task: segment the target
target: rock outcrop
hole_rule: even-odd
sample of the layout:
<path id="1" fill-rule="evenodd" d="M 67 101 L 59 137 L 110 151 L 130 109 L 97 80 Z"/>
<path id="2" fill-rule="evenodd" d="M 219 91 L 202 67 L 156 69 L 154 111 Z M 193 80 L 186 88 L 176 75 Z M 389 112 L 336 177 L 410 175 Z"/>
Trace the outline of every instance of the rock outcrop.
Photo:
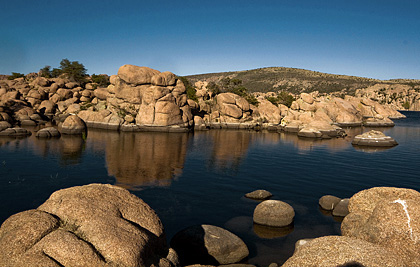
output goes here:
<path id="1" fill-rule="evenodd" d="M 107 88 L 106 105 L 111 107 L 107 110 L 116 110 L 120 113 L 122 118 L 126 119 L 126 115 L 131 115 L 135 120 L 130 119 L 122 124 L 123 129 L 139 129 L 159 130 L 163 127 L 170 130 L 188 130 L 193 124 L 193 118 L 190 107 L 187 103 L 187 98 L 185 86 L 173 73 L 167 72 L 160 73 L 159 71 L 144 67 L 139 67 L 131 65 L 124 65 L 119 70 L 117 75 L 110 77 L 111 85 Z"/>
<path id="2" fill-rule="evenodd" d="M 167 248 L 163 227 L 158 217 L 152 209 L 140 199 L 121 188 L 109 185 L 92 184 L 60 190 L 52 194 L 48 200 L 35 210 L 29 210 L 13 215 L 4 222 L 0 229 L 0 266 L 7 266 L 139 266 L 171 266 L 171 262 L 168 258 L 176 258 L 176 254 Z"/>

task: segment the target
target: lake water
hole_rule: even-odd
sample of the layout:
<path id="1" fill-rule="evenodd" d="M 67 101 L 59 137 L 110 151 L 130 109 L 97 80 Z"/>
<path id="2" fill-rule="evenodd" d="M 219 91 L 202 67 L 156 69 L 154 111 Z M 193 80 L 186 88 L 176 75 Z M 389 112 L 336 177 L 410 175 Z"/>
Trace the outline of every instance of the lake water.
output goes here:
<path id="1" fill-rule="evenodd" d="M 379 129 L 397 140 L 398 146 L 387 150 L 359 149 L 352 146 L 351 141 L 354 136 L 368 130 L 364 128 L 347 129 L 349 136 L 343 139 L 319 140 L 302 139 L 292 134 L 262 132 L 215 130 L 191 133 L 124 133 L 90 130 L 86 142 L 79 138 L 63 136 L 59 139 L 39 140 L 33 136 L 23 139 L 0 138 L 0 223 L 12 214 L 25 210 L 35 208 L 46 200 L 50 194 L 59 189 L 92 183 L 110 183 L 125 187 L 148 203 L 158 214 L 164 224 L 168 240 L 178 231 L 195 224 L 211 224 L 225 228 L 241 237 L 250 249 L 249 263 L 265 266 L 272 262 L 281 264 L 292 255 L 295 243 L 298 239 L 340 234 L 340 220 L 322 212 L 317 205 L 321 196 L 328 194 L 346 198 L 363 189 L 378 186 L 404 187 L 420 190 L 420 112 L 404 112 L 409 118 L 397 121 L 395 127 Z M 273 199 L 285 201 L 294 207 L 296 214 L 293 227 L 285 229 L 274 229 L 253 225 L 252 220 L 253 210 L 259 202 L 244 198 L 243 195 L 257 189 L 265 189 L 274 194 Z"/>

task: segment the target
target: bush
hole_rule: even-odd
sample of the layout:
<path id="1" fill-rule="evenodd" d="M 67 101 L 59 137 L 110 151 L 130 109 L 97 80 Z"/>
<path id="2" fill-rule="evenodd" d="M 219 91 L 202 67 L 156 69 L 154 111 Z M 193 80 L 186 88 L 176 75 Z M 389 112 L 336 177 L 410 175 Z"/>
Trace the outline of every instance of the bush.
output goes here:
<path id="1" fill-rule="evenodd" d="M 182 81 L 186 89 L 187 97 L 192 100 L 198 102 L 198 99 L 196 95 L 196 91 L 195 87 L 191 85 L 190 81 L 186 78 L 181 76 L 178 76 L 177 78 Z"/>
<path id="2" fill-rule="evenodd" d="M 410 103 L 407 101 L 403 103 L 402 106 L 404 109 L 408 110 L 410 107 Z"/>
<path id="3" fill-rule="evenodd" d="M 221 89 L 219 85 L 214 82 L 209 82 L 207 86 L 207 88 L 209 92 L 213 93 L 213 95 L 216 95 L 221 93 Z"/>
<path id="4" fill-rule="evenodd" d="M 93 82 L 98 84 L 98 86 L 102 87 L 106 87 L 110 84 L 109 77 L 106 75 L 100 75 L 92 74 L 91 78 Z"/>
<path id="5" fill-rule="evenodd" d="M 266 101 L 267 100 L 276 106 L 278 106 L 279 102 L 279 99 L 276 97 L 266 97 Z"/>
<path id="6" fill-rule="evenodd" d="M 295 98 L 290 94 L 284 91 L 280 91 L 277 96 L 278 97 L 267 97 L 265 98 L 273 104 L 277 106 L 280 104 L 282 104 L 290 108 L 291 105 L 294 100 L 295 102 Z"/>
<path id="7" fill-rule="evenodd" d="M 25 75 L 21 73 L 12 72 L 12 75 L 8 77 L 8 80 L 13 80 L 17 78 L 21 78 L 26 76 Z"/>

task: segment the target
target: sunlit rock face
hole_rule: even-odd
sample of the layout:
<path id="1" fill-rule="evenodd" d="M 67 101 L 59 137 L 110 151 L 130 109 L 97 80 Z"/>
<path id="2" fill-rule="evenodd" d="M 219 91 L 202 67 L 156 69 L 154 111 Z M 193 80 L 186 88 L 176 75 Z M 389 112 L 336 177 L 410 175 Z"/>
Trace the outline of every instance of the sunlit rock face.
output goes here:
<path id="1" fill-rule="evenodd" d="M 166 258 L 170 253 L 167 244 L 162 223 L 154 211 L 143 201 L 126 190 L 117 186 L 100 184 L 92 184 L 88 185 L 72 187 L 54 192 L 49 199 L 36 209 L 25 211 L 11 216 L 3 223 L 0 229 L 0 266 L 130 266 L 172 266 L 170 260 Z"/>
<path id="2" fill-rule="evenodd" d="M 420 266 L 420 241 L 420 193 L 411 189 L 388 187 L 377 187 L 365 190 L 359 192 L 350 198 L 349 207 L 350 214 L 346 216 L 341 225 L 341 231 L 344 236 L 352 237 L 370 242 L 388 249 L 399 255 L 404 261 L 407 266 Z"/>
<path id="3" fill-rule="evenodd" d="M 174 127 L 187 128 L 193 125 L 193 119 L 190 108 L 187 102 L 186 90 L 184 85 L 172 72 L 160 72 L 147 67 L 140 67 L 132 65 L 125 65 L 119 68 L 118 75 L 112 76 L 110 80 L 111 84 L 108 88 L 107 103 L 118 110 L 125 115 L 129 114 L 135 117 L 135 125 L 149 127 Z"/>

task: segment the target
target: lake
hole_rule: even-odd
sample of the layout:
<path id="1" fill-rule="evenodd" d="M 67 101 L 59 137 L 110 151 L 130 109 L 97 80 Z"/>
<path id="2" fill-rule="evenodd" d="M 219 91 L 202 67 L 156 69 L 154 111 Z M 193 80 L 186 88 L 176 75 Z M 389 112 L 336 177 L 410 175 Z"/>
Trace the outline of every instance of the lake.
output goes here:
<path id="1" fill-rule="evenodd" d="M 275 262 L 281 264 L 292 255 L 295 243 L 298 239 L 340 234 L 340 219 L 332 217 L 319 209 L 317 200 L 328 193 L 346 199 L 361 190 L 377 186 L 390 186 L 411 188 L 420 191 L 420 112 L 402 112 L 409 118 L 397 121 L 394 128 L 378 128 L 396 140 L 400 145 L 389 149 L 362 149 L 353 147 L 351 143 L 353 136 L 371 129 L 359 127 L 345 130 L 349 134 L 346 138 L 323 140 L 302 139 L 292 134 L 266 132 L 218 130 L 190 133 L 131 133 L 90 130 L 85 142 L 80 138 L 62 136 L 58 139 L 40 140 L 33 136 L 22 139 L 0 137 L 0 223 L 12 214 L 39 206 L 56 190 L 73 186 L 94 183 L 108 183 L 122 186 L 141 198 L 155 210 L 164 224 L 168 240 L 177 232 L 188 226 L 199 224 L 211 224 L 225 228 L 242 238 L 250 250 L 249 263 L 262 266 Z M 288 228 L 276 229 L 252 225 L 253 210 L 259 202 L 244 198 L 244 194 L 257 189 L 266 189 L 274 195 L 272 199 L 281 200 L 292 205 L 296 213 L 294 225 Z"/>

